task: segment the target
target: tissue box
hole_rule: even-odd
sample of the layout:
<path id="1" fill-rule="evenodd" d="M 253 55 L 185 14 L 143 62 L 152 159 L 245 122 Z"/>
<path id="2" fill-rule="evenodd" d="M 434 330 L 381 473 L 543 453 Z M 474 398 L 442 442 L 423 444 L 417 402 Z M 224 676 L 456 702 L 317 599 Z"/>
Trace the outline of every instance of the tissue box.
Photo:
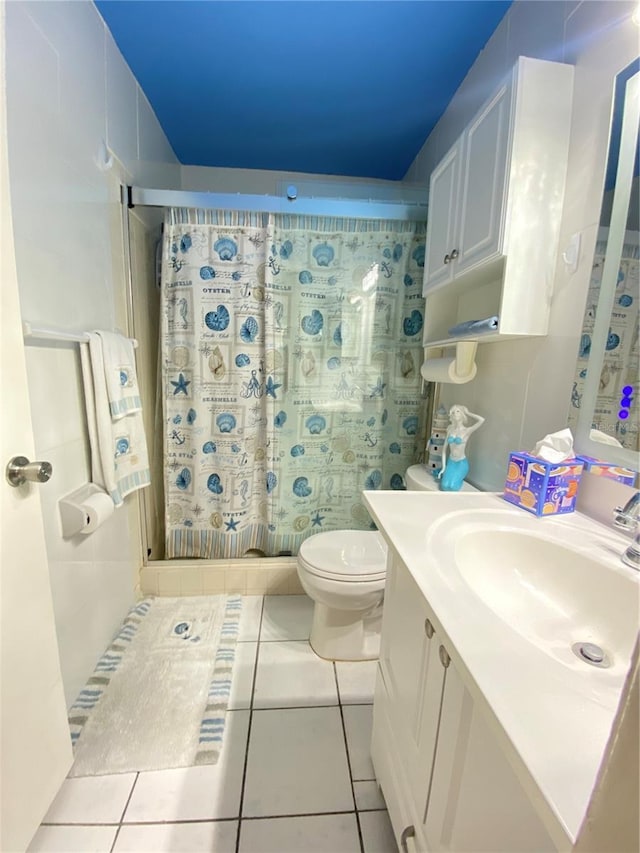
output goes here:
<path id="1" fill-rule="evenodd" d="M 618 481 L 627 485 L 634 486 L 636 478 L 636 474 L 633 470 L 624 468 L 610 464 L 596 458 L 579 454 L 575 458 L 583 462 L 584 467 L 584 471 Z"/>
<path id="2" fill-rule="evenodd" d="M 525 452 L 510 453 L 507 477 L 503 495 L 504 499 L 538 516 L 573 512 L 575 509 L 578 487 L 583 468 L 583 462 L 576 458 L 570 458 L 560 463 L 552 463 Z"/>

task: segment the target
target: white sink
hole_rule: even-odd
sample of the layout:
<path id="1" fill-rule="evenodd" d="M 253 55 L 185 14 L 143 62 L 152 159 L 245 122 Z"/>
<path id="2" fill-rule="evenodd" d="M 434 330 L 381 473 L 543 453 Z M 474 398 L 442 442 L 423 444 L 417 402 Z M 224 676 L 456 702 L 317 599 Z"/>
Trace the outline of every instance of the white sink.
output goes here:
<path id="1" fill-rule="evenodd" d="M 503 525 L 497 527 L 484 523 L 481 529 L 463 524 L 456 538 L 454 560 L 461 577 L 488 608 L 519 634 L 560 659 L 573 662 L 568 653 L 574 643 L 592 642 L 603 649 L 610 664 L 620 661 L 628 663 L 629 649 L 637 630 L 638 611 L 637 584 L 626 574 L 620 573 L 603 561 L 555 539 L 558 530 L 538 528 L 535 532 Z"/>

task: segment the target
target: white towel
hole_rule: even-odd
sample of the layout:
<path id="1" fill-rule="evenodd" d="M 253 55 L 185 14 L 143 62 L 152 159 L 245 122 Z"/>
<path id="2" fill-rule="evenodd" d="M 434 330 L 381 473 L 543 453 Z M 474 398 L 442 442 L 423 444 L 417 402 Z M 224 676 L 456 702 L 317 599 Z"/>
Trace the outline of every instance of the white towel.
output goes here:
<path id="1" fill-rule="evenodd" d="M 109 373 L 113 374 L 113 363 L 107 364 L 102 344 L 104 333 L 88 333 L 89 342 L 80 344 L 82 369 L 91 453 L 93 482 L 103 487 L 110 495 L 116 506 L 122 505 L 124 497 L 135 490 L 150 485 L 150 473 L 141 408 L 127 413 L 119 411 L 114 416 L 110 404 L 107 377 Z M 127 368 L 137 389 L 137 379 L 135 375 L 135 365 L 132 361 Z"/>
<path id="2" fill-rule="evenodd" d="M 120 334 L 108 331 L 96 330 L 95 334 L 99 336 L 102 344 L 102 352 L 109 407 L 113 419 L 118 419 L 130 413 L 142 411 L 142 407 L 136 373 L 134 349 L 131 341 Z"/>

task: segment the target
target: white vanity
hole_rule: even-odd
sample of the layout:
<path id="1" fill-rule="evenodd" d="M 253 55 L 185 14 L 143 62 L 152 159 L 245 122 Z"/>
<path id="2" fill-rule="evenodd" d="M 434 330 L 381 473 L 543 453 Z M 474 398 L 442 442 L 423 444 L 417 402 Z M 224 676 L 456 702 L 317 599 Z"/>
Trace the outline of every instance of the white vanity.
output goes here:
<path id="1" fill-rule="evenodd" d="M 585 813 L 615 715 L 638 628 L 638 574 L 621 563 L 620 555 L 629 542 L 622 536 L 578 513 L 538 519 L 492 494 L 365 492 L 365 501 L 389 546 L 381 651 L 375 692 L 372 757 L 400 849 L 405 851 L 542 852 L 571 849 Z M 603 648 L 604 664 L 594 665 L 580 656 L 578 645 L 589 643 Z"/>

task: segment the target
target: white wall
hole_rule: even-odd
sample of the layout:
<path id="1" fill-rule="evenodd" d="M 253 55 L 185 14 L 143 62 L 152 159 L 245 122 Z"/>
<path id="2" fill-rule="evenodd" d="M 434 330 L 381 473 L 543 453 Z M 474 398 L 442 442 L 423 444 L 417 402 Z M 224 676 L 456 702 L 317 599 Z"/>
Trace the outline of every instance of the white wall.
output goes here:
<path id="1" fill-rule="evenodd" d="M 638 55 L 638 29 L 629 19 L 637 3 L 618 0 L 590 0 L 583 2 L 552 0 L 516 0 L 466 77 L 446 111 L 405 176 L 408 181 L 424 181 L 520 55 L 567 62 L 576 65 L 568 173 L 560 240 L 560 253 L 574 232 L 582 234 L 582 253 L 577 271 L 570 276 L 561 260 L 557 264 L 549 333 L 545 338 L 479 345 L 477 378 L 464 386 L 442 385 L 441 401 L 447 406 L 456 401 L 485 416 L 488 422 L 470 439 L 470 480 L 485 489 L 501 489 L 504 484 L 508 452 L 519 449 L 531 449 L 539 437 L 566 426 L 572 381 L 598 223 L 602 193 L 614 75 Z"/>
<path id="2" fill-rule="evenodd" d="M 85 0 L 30 2 L 12 1 L 6 6 L 8 134 L 10 181 L 22 318 L 36 324 L 76 330 L 125 327 L 124 257 L 118 193 L 118 177 L 144 185 L 179 188 L 180 167 L 152 111 L 92 2 Z M 135 496 L 93 535 L 66 541 L 61 536 L 57 499 L 91 479 L 77 345 L 49 344 L 26 346 L 28 375 L 37 457 L 51 461 L 55 474 L 41 492 L 50 574 L 66 700 L 71 704 L 133 600 L 140 562 Z M 104 140 L 120 161 L 108 173 L 98 170 L 95 159 Z"/>

